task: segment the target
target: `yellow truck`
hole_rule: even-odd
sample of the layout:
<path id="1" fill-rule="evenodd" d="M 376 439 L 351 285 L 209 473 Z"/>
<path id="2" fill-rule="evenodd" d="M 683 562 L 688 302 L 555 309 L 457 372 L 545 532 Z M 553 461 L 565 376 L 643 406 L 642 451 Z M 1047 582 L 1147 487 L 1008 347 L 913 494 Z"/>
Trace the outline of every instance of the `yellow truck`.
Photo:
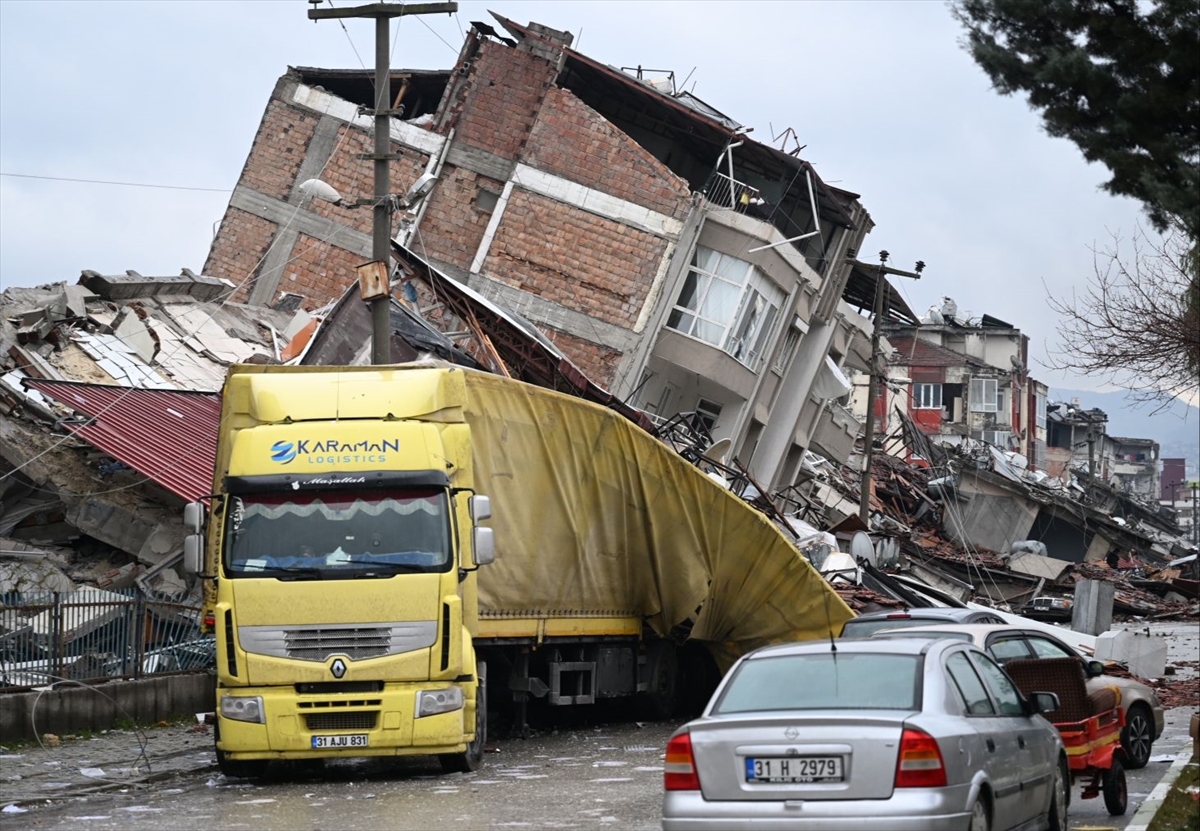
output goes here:
<path id="1" fill-rule="evenodd" d="M 446 365 L 406 364 L 383 367 L 233 366 L 225 382 L 212 494 L 185 509 L 187 566 L 205 581 L 205 621 L 217 645 L 216 749 L 221 770 L 231 776 L 259 776 L 271 760 L 299 761 L 351 756 L 437 755 L 446 771 L 473 771 L 482 761 L 487 725 L 489 680 L 499 709 L 523 727 L 526 703 L 585 706 L 611 698 L 638 702 L 653 715 L 668 715 L 684 688 L 700 693 L 719 676 L 715 667 L 764 642 L 830 636 L 852 613 L 774 525 L 640 428 L 607 408 L 507 378 Z"/>

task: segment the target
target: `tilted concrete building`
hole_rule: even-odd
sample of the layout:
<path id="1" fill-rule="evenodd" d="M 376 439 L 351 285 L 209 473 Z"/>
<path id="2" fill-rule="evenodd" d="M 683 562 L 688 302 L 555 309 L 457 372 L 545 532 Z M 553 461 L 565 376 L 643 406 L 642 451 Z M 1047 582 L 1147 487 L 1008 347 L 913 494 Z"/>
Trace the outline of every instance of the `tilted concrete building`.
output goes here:
<path id="1" fill-rule="evenodd" d="M 454 67 L 442 72 L 393 70 L 390 97 L 404 117 L 393 118 L 391 177 L 400 198 L 392 229 L 395 240 L 437 270 L 533 323 L 594 382 L 660 421 L 684 412 L 732 445 L 730 453 L 765 487 L 775 489 L 795 481 L 806 449 L 845 462 L 861 426 L 836 400 L 849 390 L 844 372 L 867 369 L 871 322 L 860 313 L 874 298 L 875 277 L 856 257 L 873 223 L 856 195 L 826 184 L 798 154 L 750 140 L 747 129 L 664 78 L 637 77 L 574 51 L 570 33 L 498 18 L 507 35 L 474 22 Z M 233 299 L 253 305 L 296 301 L 312 309 L 338 297 L 355 279 L 354 267 L 370 259 L 370 212 L 346 205 L 372 192 L 371 163 L 359 155 L 371 150 L 372 75 L 368 72 L 297 68 L 283 75 L 273 93 L 203 271 L 238 285 Z M 300 185 L 317 178 L 339 190 L 343 205 L 314 200 Z M 917 322 L 902 300 L 893 299 L 886 314 L 900 322 Z"/>

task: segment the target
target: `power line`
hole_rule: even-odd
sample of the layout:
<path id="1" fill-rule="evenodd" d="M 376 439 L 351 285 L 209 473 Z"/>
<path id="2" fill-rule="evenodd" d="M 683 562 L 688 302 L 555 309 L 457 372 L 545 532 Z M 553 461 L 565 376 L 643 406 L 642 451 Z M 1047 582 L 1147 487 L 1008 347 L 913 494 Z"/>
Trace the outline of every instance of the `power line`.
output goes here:
<path id="1" fill-rule="evenodd" d="M 233 188 L 211 188 L 144 183 L 62 177 L 28 174 L 0 172 L 0 176 L 78 183 L 109 185 L 150 188 L 208 192 L 231 193 Z"/>

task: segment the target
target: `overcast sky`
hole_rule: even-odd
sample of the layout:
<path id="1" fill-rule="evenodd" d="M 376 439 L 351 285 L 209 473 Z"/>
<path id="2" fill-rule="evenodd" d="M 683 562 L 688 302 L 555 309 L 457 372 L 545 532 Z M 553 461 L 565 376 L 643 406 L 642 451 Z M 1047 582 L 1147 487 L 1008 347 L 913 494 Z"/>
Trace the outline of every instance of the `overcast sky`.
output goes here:
<path id="1" fill-rule="evenodd" d="M 811 0 L 807 2 L 533 2 L 460 0 L 458 14 L 400 19 L 392 67 L 451 68 L 471 20 L 492 21 L 489 8 L 520 23 L 535 21 L 574 33 L 576 50 L 611 66 L 671 70 L 698 97 L 753 130 L 752 137 L 766 143 L 789 127 L 806 147 L 802 152 L 826 181 L 859 194 L 876 225 L 859 256 L 868 261 L 887 248 L 896 267 L 928 263 L 919 283 L 896 278 L 909 305 L 920 315 L 948 294 L 963 313 L 992 315 L 1019 327 L 1031 340 L 1033 374 L 1053 387 L 1100 389 L 1100 380 L 1058 375 L 1040 363 L 1057 338 L 1045 286 L 1061 297 L 1083 288 L 1093 272 L 1093 248 L 1145 225 L 1138 203 L 1101 192 L 1107 169 L 1086 163 L 1073 143 L 1048 137 L 1023 98 L 1000 97 L 960 45 L 961 29 L 942 2 Z M 36 2 L 0 0 L 0 173 L 0 288 L 77 280 L 82 269 L 162 275 L 201 268 L 276 81 L 289 67 L 374 68 L 373 22 L 357 20 L 310 22 L 304 0 L 240 2 Z M 22 178 L 12 174 L 172 186 L 153 188 Z"/>

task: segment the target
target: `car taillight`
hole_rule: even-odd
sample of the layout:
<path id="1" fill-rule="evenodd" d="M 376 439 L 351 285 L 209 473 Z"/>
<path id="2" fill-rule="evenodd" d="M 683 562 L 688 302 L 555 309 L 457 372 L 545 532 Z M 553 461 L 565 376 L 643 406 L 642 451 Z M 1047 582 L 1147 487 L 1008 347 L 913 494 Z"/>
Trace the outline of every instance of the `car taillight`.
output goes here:
<path id="1" fill-rule="evenodd" d="M 664 786 L 666 791 L 699 790 L 700 784 L 691 745 L 689 733 L 683 732 L 671 738 L 667 745 L 664 770 Z"/>
<path id="2" fill-rule="evenodd" d="M 903 732 L 898 757 L 894 787 L 941 787 L 947 784 L 946 771 L 937 741 L 927 733 L 918 730 L 906 728 Z"/>

